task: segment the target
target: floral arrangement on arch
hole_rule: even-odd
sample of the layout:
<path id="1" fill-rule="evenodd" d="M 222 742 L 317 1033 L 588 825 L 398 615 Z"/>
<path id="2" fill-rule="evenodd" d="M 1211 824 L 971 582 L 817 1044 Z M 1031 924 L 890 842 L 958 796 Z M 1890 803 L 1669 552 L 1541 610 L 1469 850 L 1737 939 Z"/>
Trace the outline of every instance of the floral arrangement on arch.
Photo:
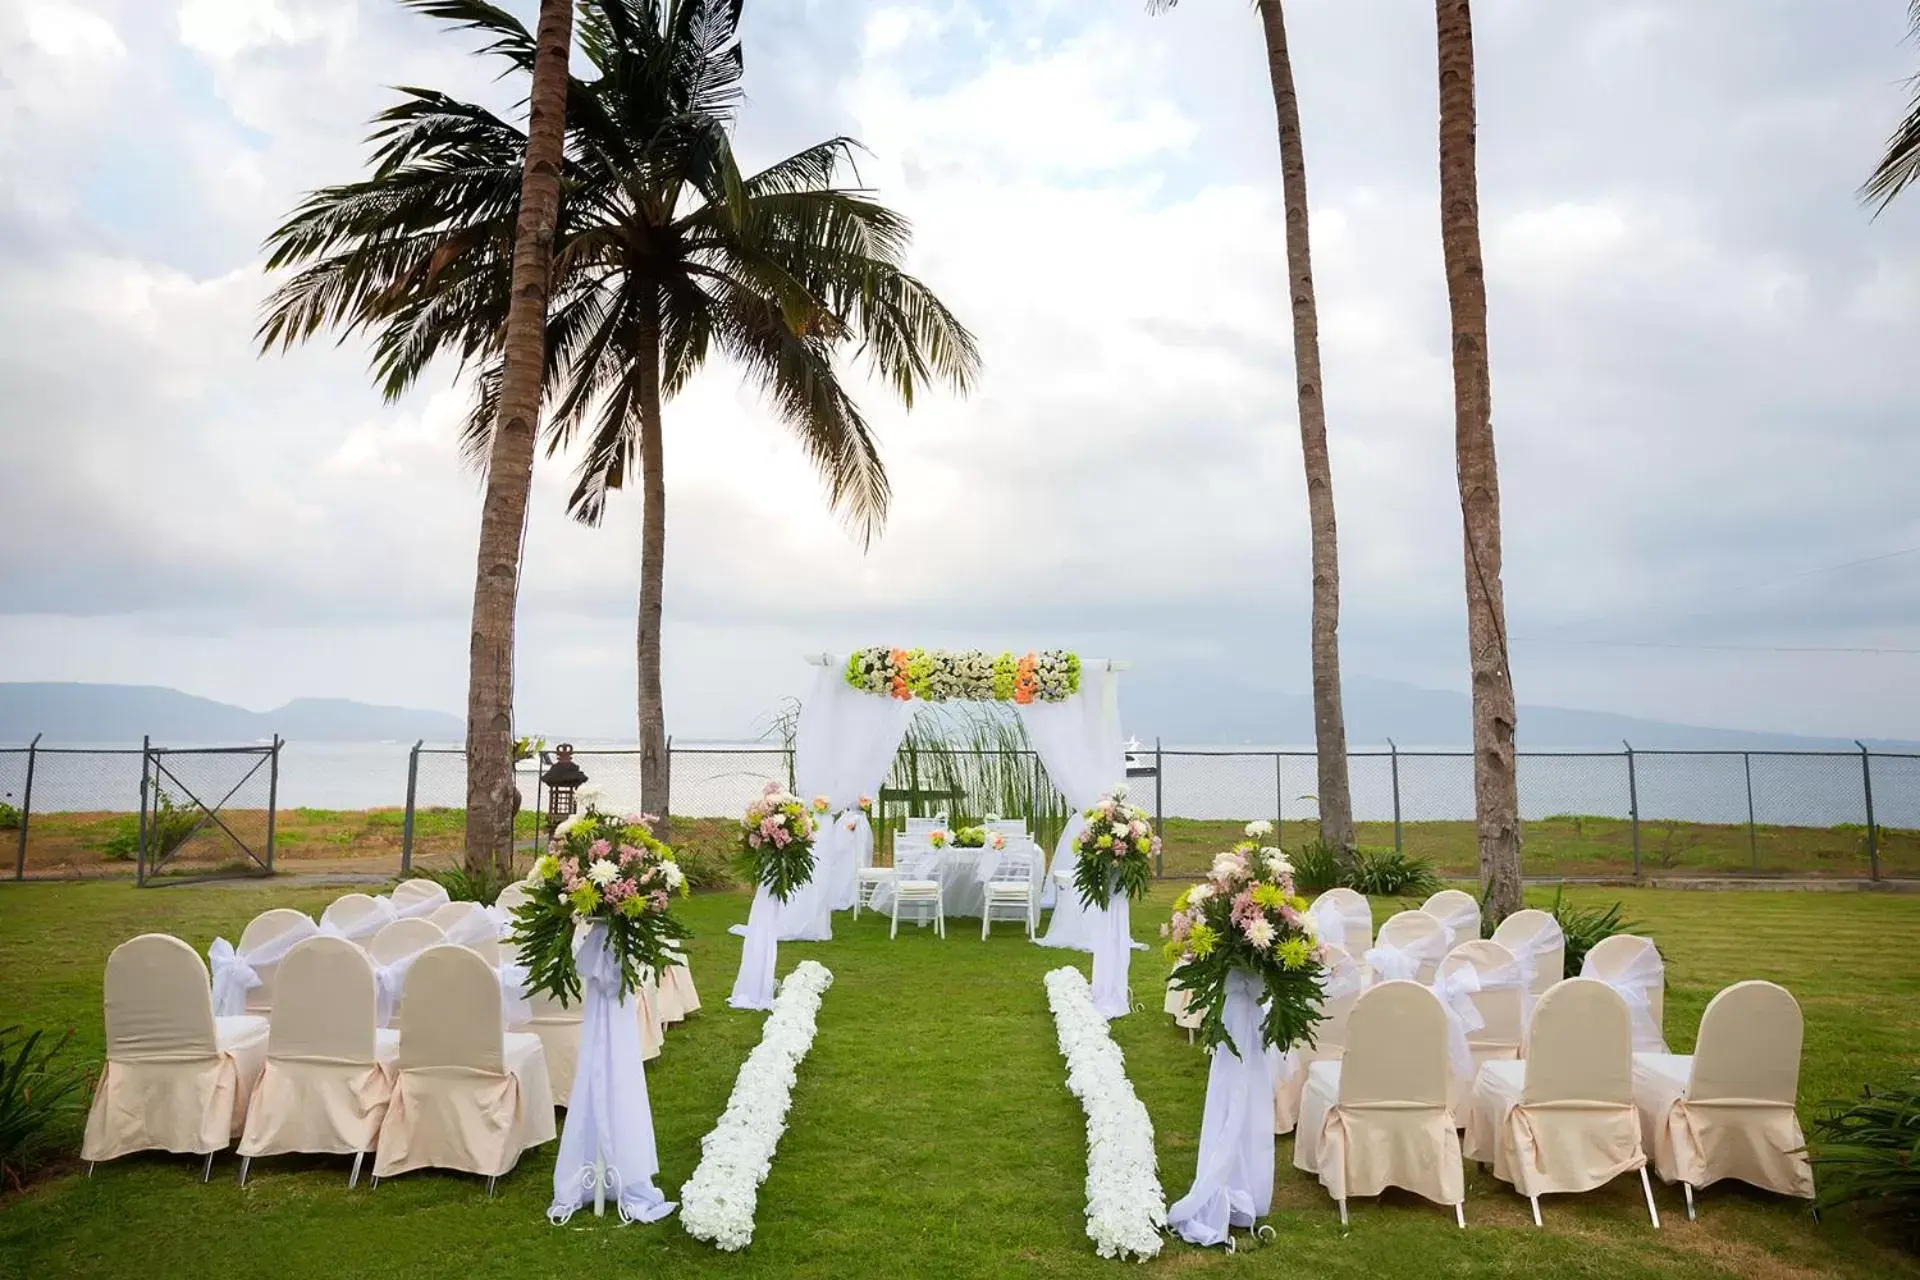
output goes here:
<path id="1" fill-rule="evenodd" d="M 1010 701 L 1020 704 L 1064 701 L 1080 689 L 1081 665 L 1078 655 L 1062 650 L 1035 651 L 1018 657 L 1007 651 L 994 656 L 980 650 L 927 650 L 874 646 L 856 650 L 848 659 L 845 677 L 848 684 L 864 692 L 906 700 L 916 698 L 931 702 L 955 700 Z"/>
<path id="2" fill-rule="evenodd" d="M 545 993 L 565 1005 L 580 999 L 581 985 L 573 948 L 579 923 L 606 925 L 607 943 L 619 962 L 623 994 L 639 988 L 642 970 L 660 971 L 683 961 L 674 948 L 690 932 L 670 914 L 671 897 L 689 893 L 686 877 L 672 857 L 672 850 L 653 835 L 650 815 L 621 817 L 599 812 L 596 802 L 555 827 L 546 853 L 536 860 L 525 881 L 529 897 L 514 911 L 511 939 L 528 974 L 528 991 Z"/>
<path id="3" fill-rule="evenodd" d="M 786 902 L 794 891 L 810 882 L 814 868 L 812 849 L 816 824 L 815 811 L 823 814 L 829 802 L 823 795 L 811 807 L 776 782 L 768 782 L 761 796 L 751 803 L 741 821 L 741 868 L 744 876 L 754 883 L 764 885 L 780 902 Z"/>
<path id="4" fill-rule="evenodd" d="M 1160 851 L 1161 841 L 1153 832 L 1150 816 L 1142 809 L 1125 803 L 1126 788 L 1123 784 L 1112 789 L 1083 814 L 1086 824 L 1075 840 L 1074 884 L 1084 905 L 1105 910 L 1116 892 L 1136 900 L 1147 894 L 1153 875 L 1153 857 Z"/>
<path id="5" fill-rule="evenodd" d="M 1319 1020 L 1327 951 L 1319 941 L 1306 900 L 1295 893 L 1290 864 L 1279 849 L 1257 843 L 1272 832 L 1272 823 L 1261 821 L 1247 825 L 1248 839 L 1215 856 L 1208 879 L 1184 891 L 1175 901 L 1171 921 L 1162 928 L 1167 958 L 1175 965 L 1169 986 L 1189 993 L 1189 1008 L 1205 1010 L 1199 1034 L 1208 1048 L 1223 1044 L 1239 1055 L 1223 1023 L 1228 975 L 1237 969 L 1259 979 L 1264 989 L 1263 1046 L 1283 1051 L 1313 1040 L 1313 1027 Z"/>

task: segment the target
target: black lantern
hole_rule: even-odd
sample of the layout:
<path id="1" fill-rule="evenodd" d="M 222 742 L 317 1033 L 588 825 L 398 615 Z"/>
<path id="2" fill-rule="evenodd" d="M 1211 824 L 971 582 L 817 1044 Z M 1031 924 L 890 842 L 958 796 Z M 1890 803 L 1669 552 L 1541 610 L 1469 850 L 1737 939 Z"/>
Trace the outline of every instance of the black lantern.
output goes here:
<path id="1" fill-rule="evenodd" d="M 588 781 L 588 777 L 572 757 L 573 749 L 571 743 L 561 743 L 555 749 L 556 761 L 541 776 L 541 780 L 548 788 L 547 824 L 549 833 L 560 823 L 577 812 L 577 789 Z"/>

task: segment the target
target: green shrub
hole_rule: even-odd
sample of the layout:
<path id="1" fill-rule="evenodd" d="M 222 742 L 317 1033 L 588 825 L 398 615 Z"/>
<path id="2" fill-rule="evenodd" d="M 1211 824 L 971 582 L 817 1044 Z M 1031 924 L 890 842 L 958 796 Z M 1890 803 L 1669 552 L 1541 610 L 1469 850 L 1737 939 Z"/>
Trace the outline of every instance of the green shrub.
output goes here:
<path id="1" fill-rule="evenodd" d="M 18 1025 L 0 1029 L 0 1183 L 18 1187 L 38 1156 L 58 1137 L 57 1122 L 80 1110 L 86 1101 L 88 1081 L 80 1071 L 56 1060 L 73 1037 L 71 1029 L 53 1043 L 43 1045 L 44 1031 L 24 1032 Z"/>
<path id="2" fill-rule="evenodd" d="M 1564 901 L 1564 885 L 1557 889 L 1552 911 L 1565 936 L 1564 963 L 1564 977 L 1579 976 L 1585 957 L 1594 945 L 1610 935 L 1639 933 L 1639 925 L 1623 916 L 1623 903 L 1616 901 L 1605 908 L 1576 906 Z"/>
<path id="3" fill-rule="evenodd" d="M 1429 862 L 1392 849 L 1355 849 L 1353 866 L 1346 878 L 1347 886 L 1365 895 L 1424 898 L 1440 890 L 1442 883 Z"/>
<path id="4" fill-rule="evenodd" d="M 17 830 L 20 826 L 22 820 L 20 810 L 8 802 L 0 801 L 0 830 Z"/>
<path id="5" fill-rule="evenodd" d="M 1898 1086 L 1877 1092 L 1869 1085 L 1858 1102 L 1831 1101 L 1823 1104 L 1827 1113 L 1815 1119 L 1807 1151 L 1815 1169 L 1817 1210 L 1855 1202 L 1890 1216 L 1908 1249 L 1920 1248 L 1920 1073 Z"/>
<path id="6" fill-rule="evenodd" d="M 693 838 L 674 845 L 674 859 L 686 877 L 690 888 L 699 891 L 730 888 L 738 882 L 733 866 L 735 850 L 728 844 L 719 844 L 711 839 Z"/>
<path id="7" fill-rule="evenodd" d="M 1293 867 L 1293 878 L 1296 890 L 1304 894 L 1316 894 L 1343 883 L 1343 870 L 1337 851 L 1320 838 L 1314 838 L 1286 856 Z"/>
<path id="8" fill-rule="evenodd" d="M 451 867 L 430 869 L 416 868 L 402 879 L 426 879 L 438 884 L 447 891 L 450 901 L 468 901 L 490 905 L 498 895 L 515 877 L 510 874 L 497 874 L 491 871 L 483 871 L 477 874 L 469 873 L 464 866 L 456 865 Z"/>
<path id="9" fill-rule="evenodd" d="M 179 807 L 168 791 L 156 782 L 152 784 L 153 800 L 149 816 L 149 848 L 152 862 L 162 861 L 183 845 L 199 826 L 200 815 L 197 809 Z M 120 819 L 103 848 L 105 859 L 112 861 L 133 861 L 139 849 L 139 821 L 136 816 Z"/>

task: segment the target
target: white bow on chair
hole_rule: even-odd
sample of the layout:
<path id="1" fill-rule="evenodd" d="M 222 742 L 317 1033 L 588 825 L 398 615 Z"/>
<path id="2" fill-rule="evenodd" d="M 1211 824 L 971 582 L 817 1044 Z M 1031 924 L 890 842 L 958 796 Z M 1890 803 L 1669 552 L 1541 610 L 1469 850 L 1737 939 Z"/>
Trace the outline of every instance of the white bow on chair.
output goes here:
<path id="1" fill-rule="evenodd" d="M 245 952 L 240 951 L 223 937 L 216 938 L 208 953 L 211 975 L 212 1001 L 216 1016 L 234 1016 L 244 1014 L 247 992 L 264 984 L 255 967 L 277 964 L 299 942 L 321 931 L 308 920 L 303 928 L 299 926 L 271 938 Z"/>
<path id="2" fill-rule="evenodd" d="M 1390 944 L 1381 943 L 1366 951 L 1363 958 L 1365 963 L 1372 972 L 1376 981 L 1416 979 L 1422 962 L 1420 957 L 1409 951 Z"/>
<path id="3" fill-rule="evenodd" d="M 1556 921 L 1548 928 L 1544 927 L 1521 942 L 1508 946 L 1520 970 L 1522 988 L 1530 1002 L 1541 962 L 1554 948 L 1564 948 L 1564 934 Z M 1560 975 L 1555 975 L 1556 982 Z"/>
<path id="4" fill-rule="evenodd" d="M 1450 1064 L 1456 1076 L 1461 1079 L 1471 1079 L 1474 1074 L 1472 1054 L 1468 1041 L 1468 1033 L 1484 1028 L 1485 1020 L 1471 997 L 1483 989 L 1480 972 L 1470 966 L 1462 966 L 1448 974 L 1436 978 L 1430 988 L 1447 1013 L 1449 1034 L 1448 1041 Z"/>
<path id="5" fill-rule="evenodd" d="M 414 962 L 422 952 L 416 951 L 397 958 L 388 964 L 375 967 L 378 1027 L 391 1027 L 398 1008 L 401 991 L 406 976 Z"/>
<path id="6" fill-rule="evenodd" d="M 1346 921 L 1334 903 L 1321 901 L 1315 903 L 1308 913 L 1313 922 L 1316 934 L 1322 942 L 1348 950 L 1346 931 Z"/>

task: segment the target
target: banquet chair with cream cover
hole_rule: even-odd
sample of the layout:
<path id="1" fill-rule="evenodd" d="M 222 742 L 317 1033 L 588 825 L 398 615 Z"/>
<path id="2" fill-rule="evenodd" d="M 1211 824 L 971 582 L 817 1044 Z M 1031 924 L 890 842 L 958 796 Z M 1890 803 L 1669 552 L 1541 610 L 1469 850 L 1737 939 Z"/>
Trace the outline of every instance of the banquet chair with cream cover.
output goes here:
<path id="1" fill-rule="evenodd" d="M 1456 945 L 1439 967 L 1433 986 L 1436 995 L 1450 1011 L 1450 1036 L 1456 1037 L 1450 1048 L 1450 1063 L 1454 1071 L 1449 1100 L 1458 1125 L 1465 1126 L 1467 1101 L 1481 1066 L 1488 1061 L 1513 1060 L 1521 1057 L 1525 1024 L 1523 974 L 1508 949 L 1490 940 L 1473 940 Z"/>
<path id="2" fill-rule="evenodd" d="M 504 941 L 511 937 L 514 927 L 514 912 L 530 898 L 530 891 L 524 881 L 514 881 L 505 886 L 486 910 L 496 924 L 499 938 Z"/>
<path id="3" fill-rule="evenodd" d="M 1319 894 L 1308 909 L 1315 919 L 1322 940 L 1343 948 L 1352 956 L 1359 957 L 1373 945 L 1372 907 L 1368 899 L 1351 888 L 1336 887 Z"/>
<path id="4" fill-rule="evenodd" d="M 1314 1024 L 1314 1044 L 1296 1046 L 1283 1060 L 1283 1068 L 1275 1073 L 1275 1134 L 1290 1133 L 1296 1126 L 1309 1068 L 1314 1061 L 1337 1060 L 1343 1057 L 1351 1009 L 1365 986 L 1362 965 L 1345 950 L 1329 945 L 1322 986 L 1321 1021 Z"/>
<path id="5" fill-rule="evenodd" d="M 1535 1225 L 1541 1226 L 1540 1195 L 1585 1192 L 1638 1170 L 1651 1223 L 1659 1228 L 1633 1096 L 1630 1017 L 1618 992 L 1595 980 L 1575 978 L 1557 983 L 1535 1008 L 1526 1059 L 1487 1061 L 1473 1085 L 1464 1155 L 1492 1166 L 1495 1176 L 1529 1198 Z"/>
<path id="6" fill-rule="evenodd" d="M 422 877 L 400 880 L 387 898 L 398 918 L 428 916 L 451 900 L 448 891 L 436 881 Z"/>
<path id="7" fill-rule="evenodd" d="M 336 899 L 325 908 L 321 917 L 320 932 L 363 945 L 383 927 L 396 919 L 391 903 L 384 899 L 352 891 Z"/>
<path id="8" fill-rule="evenodd" d="M 1410 910 L 1397 913 L 1382 925 L 1373 946 L 1366 950 L 1362 958 L 1375 981 L 1410 980 L 1425 986 L 1432 983 L 1440 962 L 1449 951 L 1446 928 L 1438 918 L 1421 911 Z"/>
<path id="9" fill-rule="evenodd" d="M 1420 910 L 1439 919 L 1448 930 L 1448 950 L 1464 942 L 1481 939 L 1482 920 L 1479 902 L 1470 894 L 1458 889 L 1443 889 L 1430 896 L 1421 906 Z"/>
<path id="10" fill-rule="evenodd" d="M 372 937 L 366 948 L 374 970 L 377 998 L 377 1025 L 385 1029 L 396 1025 L 401 991 L 412 962 L 428 948 L 446 941 L 443 931 L 429 920 L 421 917 L 390 922 Z"/>
<path id="11" fill-rule="evenodd" d="M 1580 976 L 1597 979 L 1614 988 L 1626 1002 L 1633 1024 L 1634 1052 L 1666 1054 L 1667 1048 L 1664 1038 L 1664 963 L 1652 940 L 1635 935 L 1612 935 L 1595 944 L 1584 959 Z"/>
<path id="12" fill-rule="evenodd" d="M 1203 1023 L 1205 1011 L 1203 1007 L 1192 1005 L 1191 993 L 1172 984 L 1180 966 L 1176 965 L 1169 975 L 1163 1005 L 1163 1011 L 1174 1018 L 1176 1026 L 1186 1031 L 1189 1045 L 1194 1042 L 1194 1034 Z"/>
<path id="13" fill-rule="evenodd" d="M 679 957 L 678 962 L 664 969 L 658 976 L 654 995 L 657 1010 L 663 1029 L 667 1025 L 683 1021 L 689 1014 L 699 1011 L 701 1004 L 686 955 L 678 950 L 681 941 L 677 939 L 670 943 Z"/>
<path id="14" fill-rule="evenodd" d="M 319 932 L 316 923 L 304 913 L 286 908 L 273 908 L 254 917 L 246 926 L 236 947 L 217 937 L 209 952 L 215 1016 L 243 1014 L 267 1015 L 273 1004 L 274 976 L 281 961 L 296 943 Z"/>
<path id="15" fill-rule="evenodd" d="M 1034 852 L 1026 847 L 1016 849 L 1010 848 L 1000 856 L 991 876 L 983 885 L 982 938 L 986 940 L 997 911 L 1002 919 L 1017 919 L 1023 923 L 1029 940 L 1033 938 L 1039 902 L 1034 887 Z"/>
<path id="16" fill-rule="evenodd" d="M 889 939 L 896 938 L 903 905 L 912 908 L 914 918 L 919 919 L 925 910 L 938 938 L 945 938 L 943 883 L 938 874 L 940 855 L 931 849 L 896 855 L 897 877 L 894 884 Z"/>
<path id="17" fill-rule="evenodd" d="M 268 1020 L 254 1016 L 214 1016 L 208 969 L 187 943 L 165 934 L 143 934 L 118 946 L 108 957 L 104 980 L 106 1063 L 92 1097 L 81 1155 L 90 1164 L 146 1149 L 206 1155 L 203 1180 L 210 1175 L 213 1156 L 240 1135 L 248 1104 L 267 1055 Z"/>
<path id="18" fill-rule="evenodd" d="M 450 942 L 465 946 L 469 940 L 485 937 L 497 940 L 499 936 L 495 920 L 484 906 L 476 902 L 459 901 L 445 903 L 427 913 L 423 917 L 438 926 Z"/>
<path id="19" fill-rule="evenodd" d="M 1295 1167 L 1315 1175 L 1338 1203 L 1343 1227 L 1348 1223 L 1347 1202 L 1352 1196 L 1376 1196 L 1392 1185 L 1455 1208 L 1457 1225 L 1464 1227 L 1464 1177 L 1459 1136 L 1448 1113 L 1447 1025 L 1445 1012 L 1430 990 L 1411 981 L 1389 980 L 1366 990 L 1352 1005 L 1342 1059 L 1314 1061 L 1308 1069 L 1294 1151 Z"/>
<path id="20" fill-rule="evenodd" d="M 1509 915 L 1496 927 L 1491 940 L 1505 946 L 1519 965 L 1526 987 L 1526 1004 L 1528 1008 L 1564 977 L 1565 936 L 1560 924 L 1550 913 L 1529 907 Z"/>
<path id="21" fill-rule="evenodd" d="M 1694 1055 L 1633 1054 L 1633 1097 L 1646 1150 L 1663 1181 L 1683 1183 L 1689 1219 L 1694 1216 L 1694 1190 L 1730 1178 L 1795 1198 L 1814 1196 L 1812 1173 L 1795 1109 L 1803 1034 L 1802 1013 L 1792 994 L 1774 983 L 1749 979 L 1720 991 L 1703 1012 Z"/>
<path id="22" fill-rule="evenodd" d="M 266 1065 L 251 1101 L 238 1151 L 242 1159 L 239 1180 L 244 1186 L 252 1158 L 289 1153 L 354 1155 L 348 1187 L 356 1186 L 365 1153 L 373 1151 L 392 1091 L 391 1066 L 398 1048 L 397 1034 L 376 1029 L 377 988 L 372 961 L 360 948 L 342 939 L 315 936 L 300 943 L 288 954 L 280 969 L 280 997 L 271 1016 Z M 393 927 L 424 922 L 403 920 Z"/>
<path id="23" fill-rule="evenodd" d="M 440 944 L 418 958 L 407 978 L 400 1010 L 400 1037 L 394 1093 L 378 1135 L 374 1179 L 426 1167 L 455 1169 L 487 1177 L 490 1195 L 496 1178 L 512 1169 L 523 1150 L 552 1140 L 557 1133 L 547 1066 L 538 1036 L 503 1032 L 498 1014 L 501 1003 L 498 974 L 467 947 Z"/>

